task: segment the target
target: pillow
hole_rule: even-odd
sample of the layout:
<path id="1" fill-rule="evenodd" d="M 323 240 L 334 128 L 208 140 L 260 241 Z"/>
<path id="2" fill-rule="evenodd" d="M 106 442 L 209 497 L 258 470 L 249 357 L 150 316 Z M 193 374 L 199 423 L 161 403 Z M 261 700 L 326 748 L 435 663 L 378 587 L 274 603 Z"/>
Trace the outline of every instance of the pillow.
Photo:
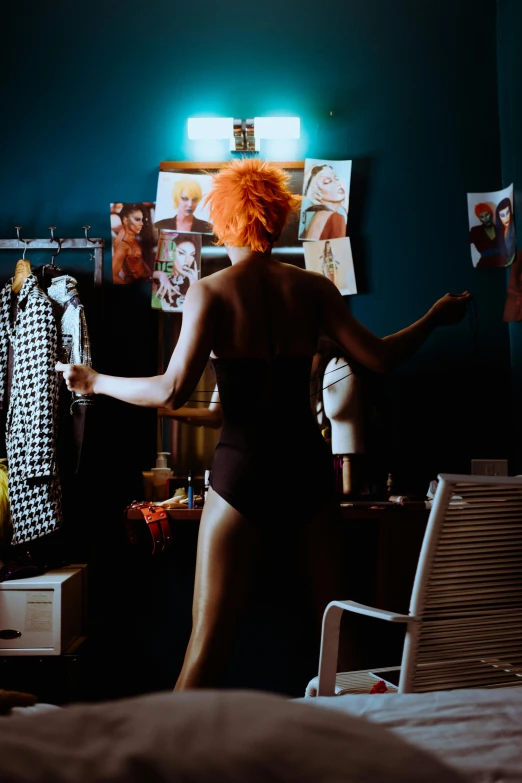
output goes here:
<path id="1" fill-rule="evenodd" d="M 193 691 L 161 693 L 96 704 L 73 705 L 44 715 L 13 716 L 0 718 L 0 781 L 19 783 L 52 781 L 56 783 L 150 783 L 291 783 L 349 783 L 463 783 L 460 775 L 424 751 L 416 748 L 386 729 L 360 718 L 289 700 L 280 696 L 252 691 Z"/>

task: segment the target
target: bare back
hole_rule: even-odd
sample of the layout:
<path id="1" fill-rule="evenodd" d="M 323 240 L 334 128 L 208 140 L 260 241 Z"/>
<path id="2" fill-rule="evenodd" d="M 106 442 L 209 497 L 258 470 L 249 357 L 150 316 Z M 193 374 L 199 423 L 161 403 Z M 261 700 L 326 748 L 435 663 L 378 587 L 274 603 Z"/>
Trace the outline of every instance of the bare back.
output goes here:
<path id="1" fill-rule="evenodd" d="M 410 327 L 386 339 L 379 338 L 354 318 L 340 291 L 323 275 L 274 260 L 269 254 L 253 253 L 246 248 L 227 248 L 233 265 L 191 285 L 186 295 L 181 333 L 165 374 L 159 379 L 160 390 L 157 397 L 165 407 L 179 407 L 185 404 L 200 378 L 209 359 L 271 359 L 275 357 L 312 357 L 317 349 L 319 335 L 324 334 L 336 343 L 345 355 L 352 358 L 371 370 L 381 373 L 415 351 L 437 324 L 437 314 L 431 312 Z M 448 295 L 441 300 L 441 309 L 448 308 L 459 320 L 465 310 L 468 294 L 455 298 Z"/>
<path id="2" fill-rule="evenodd" d="M 211 290 L 215 305 L 215 324 L 212 357 L 249 357 L 268 358 L 273 355 L 296 356 L 310 356 L 314 354 L 321 324 L 317 287 L 315 283 L 316 275 L 289 264 L 282 263 L 270 257 L 259 261 L 243 261 L 199 281 Z"/>

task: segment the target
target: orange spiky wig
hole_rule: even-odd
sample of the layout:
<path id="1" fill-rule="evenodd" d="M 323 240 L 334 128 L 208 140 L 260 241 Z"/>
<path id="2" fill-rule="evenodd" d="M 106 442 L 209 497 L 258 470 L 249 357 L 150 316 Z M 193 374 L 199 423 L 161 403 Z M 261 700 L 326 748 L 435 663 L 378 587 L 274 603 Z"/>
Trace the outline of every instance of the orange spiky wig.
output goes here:
<path id="1" fill-rule="evenodd" d="M 493 217 L 493 211 L 489 204 L 485 203 L 486 202 L 476 203 L 474 210 L 474 212 L 477 217 L 482 213 L 485 212 L 489 212 Z"/>
<path id="2" fill-rule="evenodd" d="M 213 178 L 213 184 L 205 201 L 208 205 L 214 233 L 217 238 L 216 245 L 228 245 L 238 247 L 249 247 L 254 251 L 266 252 L 279 237 L 291 212 L 300 205 L 300 197 L 293 194 L 288 186 L 289 175 L 272 163 L 255 158 L 245 158 L 229 161 Z"/>

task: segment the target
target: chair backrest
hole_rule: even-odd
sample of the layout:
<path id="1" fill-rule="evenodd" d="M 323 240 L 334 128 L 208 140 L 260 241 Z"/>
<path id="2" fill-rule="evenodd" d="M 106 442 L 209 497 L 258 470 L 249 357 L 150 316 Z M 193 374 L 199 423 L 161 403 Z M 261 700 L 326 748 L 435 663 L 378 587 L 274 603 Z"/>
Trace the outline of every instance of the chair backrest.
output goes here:
<path id="1" fill-rule="evenodd" d="M 411 623 L 407 634 L 401 670 L 400 691 L 419 692 L 460 688 L 522 686 L 522 478 L 470 476 L 441 474 L 435 495 L 421 551 L 410 604 L 410 614 L 418 620 Z"/>

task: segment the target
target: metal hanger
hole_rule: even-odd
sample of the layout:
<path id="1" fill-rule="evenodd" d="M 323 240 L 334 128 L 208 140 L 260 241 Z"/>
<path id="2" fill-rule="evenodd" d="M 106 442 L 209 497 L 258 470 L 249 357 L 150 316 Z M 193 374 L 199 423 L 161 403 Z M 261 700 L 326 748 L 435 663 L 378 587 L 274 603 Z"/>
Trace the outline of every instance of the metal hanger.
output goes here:
<path id="1" fill-rule="evenodd" d="M 85 238 L 87 243 L 91 243 L 95 244 L 95 240 L 92 240 L 88 235 L 88 230 L 92 227 L 89 225 L 83 225 L 82 228 L 84 229 L 85 233 Z"/>
<path id="2" fill-rule="evenodd" d="M 49 230 L 51 231 L 51 242 L 56 242 L 58 245 L 58 249 L 56 253 L 52 254 L 50 264 L 53 268 L 55 266 L 54 259 L 60 254 L 62 247 L 60 238 L 54 238 L 54 230 L 58 227 L 54 226 L 49 226 Z"/>
<path id="3" fill-rule="evenodd" d="M 24 248 L 21 261 L 22 260 L 26 261 L 25 256 L 29 242 L 26 240 L 20 237 L 20 231 L 22 228 L 21 224 L 20 226 L 15 226 L 15 228 L 17 232 L 17 237 L 18 241 L 24 244 Z"/>

